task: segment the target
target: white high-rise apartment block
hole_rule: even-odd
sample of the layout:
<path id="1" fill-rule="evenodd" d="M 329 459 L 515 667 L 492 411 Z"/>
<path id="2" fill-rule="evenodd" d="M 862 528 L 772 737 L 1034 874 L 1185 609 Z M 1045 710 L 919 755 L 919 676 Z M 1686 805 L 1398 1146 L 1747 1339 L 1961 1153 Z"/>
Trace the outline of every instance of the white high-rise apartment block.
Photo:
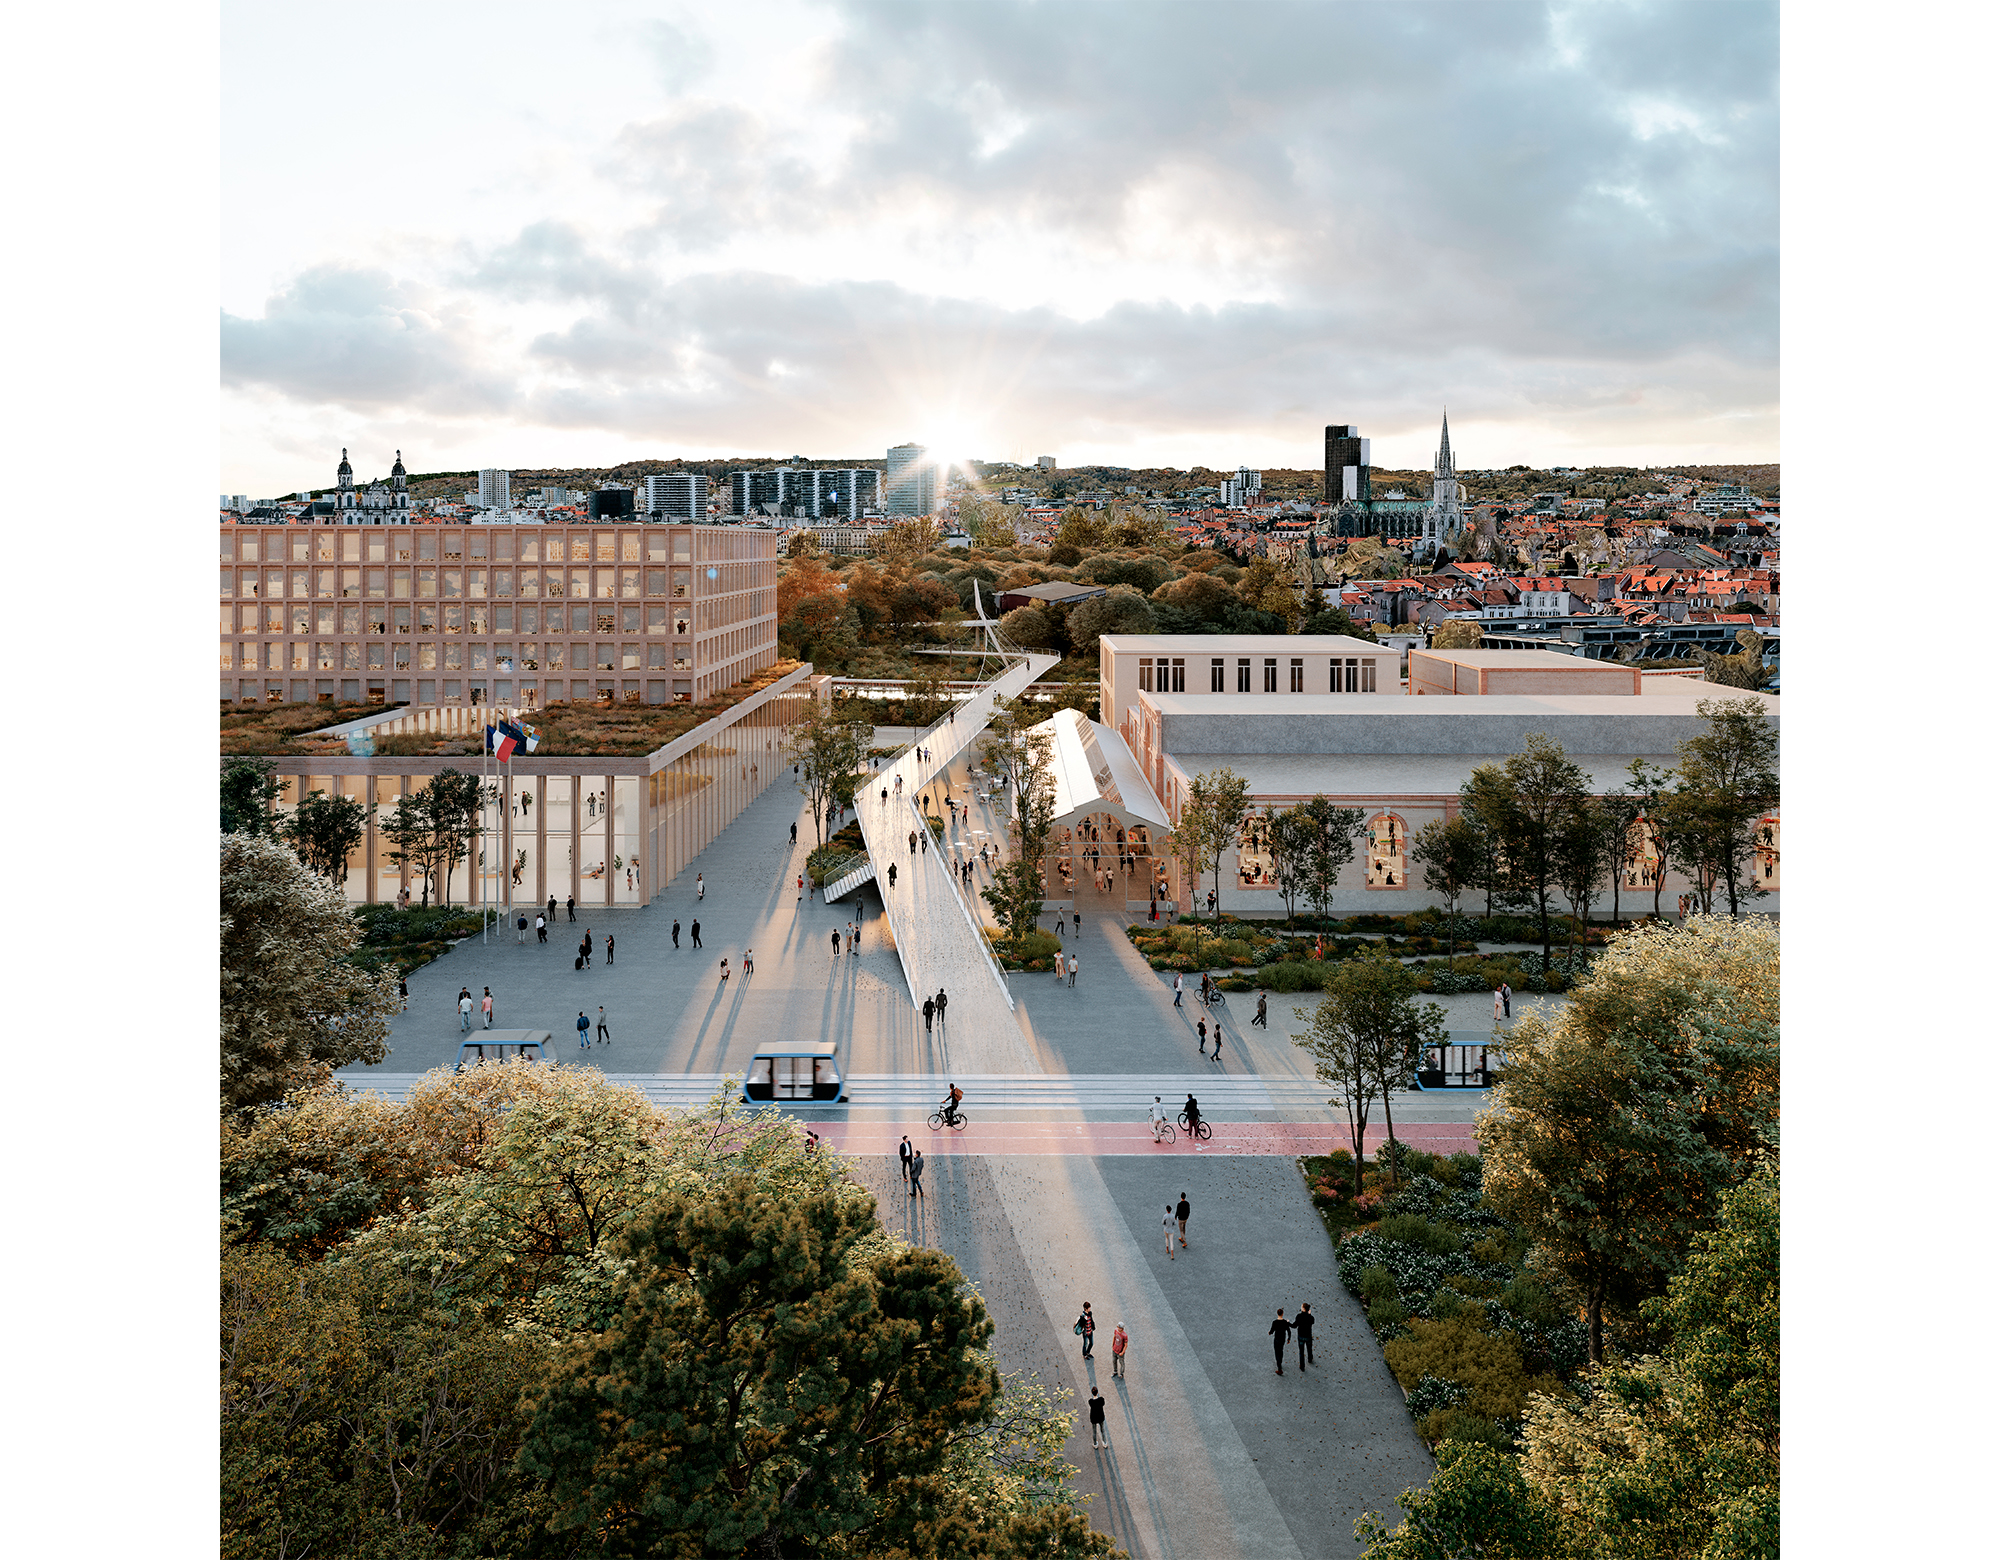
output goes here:
<path id="1" fill-rule="evenodd" d="M 1245 507 L 1247 503 L 1261 492 L 1261 472 L 1245 467 L 1240 467 L 1234 477 L 1225 479 L 1220 486 L 1220 499 L 1223 507 L 1237 509 Z"/>
<path id="2" fill-rule="evenodd" d="M 912 443 L 887 450 L 885 476 L 886 512 L 893 516 L 914 516 L 933 514 L 937 507 L 937 464 L 926 459 L 926 447 Z"/>
<path id="3" fill-rule="evenodd" d="M 708 503 L 708 479 L 703 473 L 667 473 L 650 475 L 645 478 L 640 504 L 643 513 L 670 518 L 697 519 L 705 517 Z"/>
<path id="4" fill-rule="evenodd" d="M 1037 457 L 1036 464 L 1039 469 L 1050 470 L 1056 469 L 1058 459 L 1052 455 L 1042 455 Z"/>
<path id="5" fill-rule="evenodd" d="M 488 468 L 479 470 L 477 503 L 483 508 L 506 509 L 511 508 L 510 487 L 511 472 L 496 468 Z"/>

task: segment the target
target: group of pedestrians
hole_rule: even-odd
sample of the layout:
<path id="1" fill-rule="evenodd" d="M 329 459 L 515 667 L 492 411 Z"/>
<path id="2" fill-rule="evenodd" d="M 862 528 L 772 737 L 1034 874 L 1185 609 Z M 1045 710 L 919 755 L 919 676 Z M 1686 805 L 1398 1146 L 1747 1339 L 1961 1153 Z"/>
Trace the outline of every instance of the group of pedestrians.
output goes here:
<path id="1" fill-rule="evenodd" d="M 913 1145 L 908 1136 L 904 1135 L 898 1150 L 901 1172 L 908 1189 L 908 1195 L 914 1198 L 922 1199 L 922 1178 L 924 1159 L 920 1149 Z"/>
<path id="2" fill-rule="evenodd" d="M 587 1049 L 591 1047 L 591 1021 L 585 1012 L 580 1010 L 577 1017 L 576 1026 L 579 1036 L 580 1047 Z M 596 1027 L 599 1045 L 610 1045 L 610 1035 L 604 1007 L 600 1005 L 597 1011 Z"/>
<path id="3" fill-rule="evenodd" d="M 461 1032 L 470 1032 L 472 1028 L 472 1016 L 476 1008 L 483 1017 L 483 1027 L 489 1031 L 493 1026 L 495 1003 L 490 987 L 482 987 L 482 996 L 475 1004 L 468 987 L 462 987 L 456 1001 L 461 1023 Z M 401 982 L 399 988 L 407 1009 L 407 982 Z"/>

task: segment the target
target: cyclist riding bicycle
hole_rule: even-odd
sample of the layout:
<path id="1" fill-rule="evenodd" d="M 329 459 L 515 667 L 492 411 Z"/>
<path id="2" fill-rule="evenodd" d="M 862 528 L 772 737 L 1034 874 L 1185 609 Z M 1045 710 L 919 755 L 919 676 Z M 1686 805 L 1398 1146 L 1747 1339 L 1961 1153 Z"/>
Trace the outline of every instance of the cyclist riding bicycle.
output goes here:
<path id="1" fill-rule="evenodd" d="M 955 1123 L 958 1113 L 957 1108 L 963 1097 L 963 1091 L 952 1083 L 947 1098 L 941 1103 L 940 1112 L 947 1124 Z"/>
<path id="2" fill-rule="evenodd" d="M 1187 1119 L 1187 1129 L 1191 1135 L 1197 1135 L 1200 1127 L 1200 1109 L 1194 1095 L 1190 1093 L 1185 1104 L 1184 1113 Z"/>

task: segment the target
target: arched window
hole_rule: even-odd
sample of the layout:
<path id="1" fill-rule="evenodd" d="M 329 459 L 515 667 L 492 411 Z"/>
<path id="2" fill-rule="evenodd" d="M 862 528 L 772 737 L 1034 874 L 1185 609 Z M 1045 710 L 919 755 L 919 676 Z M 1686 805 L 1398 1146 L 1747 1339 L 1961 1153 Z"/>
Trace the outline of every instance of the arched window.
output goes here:
<path id="1" fill-rule="evenodd" d="M 1651 891 L 1659 882 L 1664 866 L 1658 834 L 1652 822 L 1642 811 L 1626 831 L 1627 848 L 1624 866 L 1624 889 Z"/>
<path id="2" fill-rule="evenodd" d="M 1756 887 L 1769 891 L 1777 891 L 1780 886 L 1780 827 L 1779 814 L 1774 810 L 1760 818 L 1753 831 L 1754 882 Z"/>
<path id="3" fill-rule="evenodd" d="M 1408 831 L 1406 823 L 1398 814 L 1383 812 L 1370 817 L 1366 827 L 1367 870 L 1366 888 L 1400 890 L 1408 887 L 1405 855 Z"/>
<path id="4" fill-rule="evenodd" d="M 1246 819 L 1240 831 L 1238 843 L 1238 886 L 1244 888 L 1276 888 L 1272 872 L 1273 863 L 1270 851 L 1270 820 L 1263 815 L 1253 812 Z"/>

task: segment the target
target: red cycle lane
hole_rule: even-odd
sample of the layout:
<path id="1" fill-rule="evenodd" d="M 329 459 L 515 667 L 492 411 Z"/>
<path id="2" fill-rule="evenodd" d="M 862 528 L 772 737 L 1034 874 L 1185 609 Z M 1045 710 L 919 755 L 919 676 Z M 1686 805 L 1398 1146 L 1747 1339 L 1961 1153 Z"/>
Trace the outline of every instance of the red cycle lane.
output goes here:
<path id="1" fill-rule="evenodd" d="M 894 1155 L 904 1134 L 927 1155 L 1079 1155 L 1086 1156 L 1191 1154 L 1294 1157 L 1326 1154 L 1353 1146 L 1346 1128 L 1330 1124 L 1212 1122 L 1213 1139 L 1198 1144 L 1179 1131 L 1173 1143 L 1157 1142 L 1146 1123 L 1080 1122 L 974 1122 L 957 1131 L 936 1131 L 920 1123 L 910 1128 L 870 1121 L 815 1125 L 821 1141 L 831 1150 L 854 1156 Z M 1478 1152 L 1471 1123 L 1415 1123 L 1397 1128 L 1397 1140 L 1428 1153 Z M 1364 1143 L 1371 1154 L 1388 1138 L 1380 1125 L 1369 1126 Z"/>

